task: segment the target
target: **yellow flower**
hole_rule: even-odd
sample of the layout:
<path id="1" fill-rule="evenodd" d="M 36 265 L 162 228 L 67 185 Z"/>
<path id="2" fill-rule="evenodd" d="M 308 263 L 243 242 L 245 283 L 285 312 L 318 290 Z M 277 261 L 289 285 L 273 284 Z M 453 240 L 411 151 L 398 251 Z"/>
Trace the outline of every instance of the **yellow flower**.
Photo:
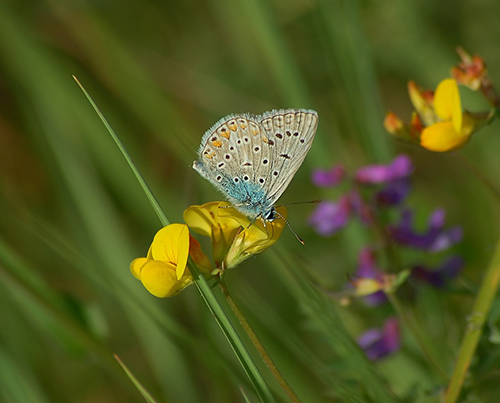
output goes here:
<path id="1" fill-rule="evenodd" d="M 420 137 L 420 143 L 423 147 L 432 151 L 443 152 L 459 148 L 466 144 L 473 132 L 474 126 L 474 120 L 463 114 L 462 109 L 460 96 L 457 83 L 454 79 L 444 79 L 438 86 L 435 93 L 433 101 L 433 106 L 435 114 L 435 123 L 424 128 Z"/>
<path id="2" fill-rule="evenodd" d="M 184 220 L 191 229 L 200 234 L 211 238 L 214 262 L 219 269 L 223 270 L 235 267 L 245 259 L 266 249 L 276 242 L 280 236 L 285 225 L 285 221 L 280 218 L 273 221 L 266 221 L 265 227 L 262 220 L 258 219 L 253 223 L 229 204 L 225 202 L 213 202 L 198 206 L 192 206 L 184 211 Z M 286 208 L 280 206 L 276 211 L 286 219 Z"/>
<path id="3" fill-rule="evenodd" d="M 460 148 L 467 143 L 471 135 L 484 125 L 491 117 L 491 113 L 479 113 L 473 114 L 462 110 L 461 100 L 456 79 L 444 79 L 438 86 L 435 92 L 422 90 L 412 80 L 408 84 L 408 89 L 411 101 L 416 109 L 409 124 L 404 123 L 398 116 L 391 112 L 387 114 L 384 123 L 386 130 L 397 138 L 415 143 L 431 151 L 444 152 Z"/>
<path id="4" fill-rule="evenodd" d="M 150 247 L 146 258 L 137 258 L 131 264 L 131 271 L 134 276 L 141 281 L 145 288 L 152 294 L 160 298 L 169 297 L 175 295 L 188 286 L 193 282 L 193 278 L 187 266 L 188 255 L 190 255 L 195 262 L 202 273 L 206 274 L 211 272 L 211 266 L 208 258 L 204 255 L 198 242 L 190 236 L 188 227 L 183 224 L 172 224 L 163 228 L 156 234 Z"/>

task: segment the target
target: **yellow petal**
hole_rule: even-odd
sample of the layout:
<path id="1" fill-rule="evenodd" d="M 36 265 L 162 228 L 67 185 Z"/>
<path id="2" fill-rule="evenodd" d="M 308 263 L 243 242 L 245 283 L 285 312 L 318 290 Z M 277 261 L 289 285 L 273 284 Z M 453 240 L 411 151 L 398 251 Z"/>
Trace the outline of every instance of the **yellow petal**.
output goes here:
<path id="1" fill-rule="evenodd" d="M 278 218 L 271 222 L 267 221 L 265 227 L 261 219 L 256 220 L 253 224 L 247 227 L 236 236 L 225 259 L 227 268 L 233 268 L 252 255 L 259 253 L 273 245 L 279 238 L 286 224 L 283 218 Z M 286 219 L 287 215 L 287 211 L 285 207 L 280 207 L 276 211 Z"/>
<path id="2" fill-rule="evenodd" d="M 187 226 L 184 224 L 171 224 L 159 230 L 155 236 L 150 248 L 150 252 L 148 254 L 148 258 L 159 261 L 169 262 L 175 264 L 179 261 L 179 252 L 189 248 L 189 232 Z M 187 260 L 187 254 L 183 253 L 182 258 Z"/>
<path id="3" fill-rule="evenodd" d="M 365 296 L 373 294 L 381 290 L 383 285 L 379 281 L 375 279 L 365 278 L 360 279 L 356 280 L 352 283 L 356 287 L 355 294 L 357 296 Z"/>
<path id="4" fill-rule="evenodd" d="M 248 226 L 250 220 L 240 213 L 227 202 L 211 202 L 200 206 L 191 206 L 185 210 L 183 217 L 187 225 L 194 231 L 202 235 L 211 236 L 214 227 L 220 227 L 223 232 L 229 232 L 242 226 Z M 240 222 L 242 222 L 247 223 L 245 225 Z"/>
<path id="5" fill-rule="evenodd" d="M 181 279 L 185 272 L 188 258 L 190 245 L 189 232 L 187 225 L 182 225 L 182 229 L 179 235 L 179 241 L 177 255 L 177 265 L 176 272 L 177 280 Z"/>
<path id="6" fill-rule="evenodd" d="M 451 121 L 456 132 L 460 132 L 462 127 L 462 111 L 460 95 L 457 83 L 454 79 L 445 79 L 437 87 L 434 98 L 434 109 L 439 118 L 446 121 Z"/>
<path id="7" fill-rule="evenodd" d="M 172 264 L 158 261 L 148 260 L 142 267 L 140 280 L 146 289 L 153 295 L 160 298 L 170 297 L 178 293 L 192 282 L 192 277 L 187 275 L 183 277 L 181 281 L 177 280 L 176 275 L 176 266 Z"/>
<path id="8" fill-rule="evenodd" d="M 228 202 L 220 202 L 219 207 L 219 218 L 229 219 L 227 221 L 223 221 L 228 225 L 231 226 L 247 228 L 250 224 L 251 220 L 246 216 L 240 212 L 235 208 Z"/>
<path id="9" fill-rule="evenodd" d="M 436 114 L 432 106 L 432 102 L 433 96 L 431 91 L 424 91 L 416 85 L 416 83 L 412 81 L 408 81 L 408 90 L 411 101 L 417 112 L 421 118 L 425 125 L 430 125 L 436 122 L 437 120 Z"/>
<path id="10" fill-rule="evenodd" d="M 218 211 L 215 209 L 218 209 L 219 202 L 210 202 L 212 203 L 207 203 L 202 206 L 194 205 L 189 207 L 184 211 L 183 218 L 187 225 L 194 231 L 202 235 L 210 237 L 212 233 L 212 228 L 216 222 L 216 218 L 218 215 Z"/>
<path id="11" fill-rule="evenodd" d="M 459 148 L 464 145 L 468 140 L 471 134 L 464 131 L 458 133 L 454 128 L 452 122 L 440 122 L 428 127 L 423 130 L 420 138 L 421 146 L 429 150 L 439 152 L 444 152 Z"/>
<path id="12" fill-rule="evenodd" d="M 140 280 L 141 278 L 141 272 L 142 266 L 146 263 L 147 259 L 148 258 L 137 258 L 132 261 L 132 262 L 130 266 L 130 269 L 132 273 L 136 278 Z"/>
<path id="13" fill-rule="evenodd" d="M 220 267 L 235 236 L 241 229 L 240 221 L 234 219 L 231 215 L 235 215 L 246 220 L 246 226 L 248 226 L 249 221 L 232 207 L 228 208 L 219 208 L 230 204 L 222 202 L 212 202 L 199 206 L 192 206 L 185 210 L 184 215 L 184 219 L 191 230 L 203 235 L 210 237 L 212 242 L 212 256 L 217 267 Z M 229 216 L 224 215 L 229 214 Z"/>
<path id="14" fill-rule="evenodd" d="M 282 206 L 276 209 L 277 213 L 284 218 L 278 218 L 271 222 L 266 222 L 266 227 L 264 227 L 264 223 L 260 219 L 249 228 L 249 234 L 247 243 L 251 245 L 254 240 L 252 247 L 247 248 L 247 252 L 253 253 L 257 253 L 269 247 L 277 241 L 281 235 L 286 224 L 285 220 L 287 217 L 287 208 Z"/>

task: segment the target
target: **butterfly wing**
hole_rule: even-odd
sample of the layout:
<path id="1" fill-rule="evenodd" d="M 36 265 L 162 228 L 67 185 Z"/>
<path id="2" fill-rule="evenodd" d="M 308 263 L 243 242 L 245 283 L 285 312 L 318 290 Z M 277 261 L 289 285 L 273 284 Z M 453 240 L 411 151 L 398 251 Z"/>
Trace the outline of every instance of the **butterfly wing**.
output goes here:
<path id="1" fill-rule="evenodd" d="M 289 109 L 268 112 L 262 115 L 260 125 L 265 132 L 267 137 L 267 143 L 270 147 L 272 152 L 271 159 L 272 163 L 267 171 L 268 175 L 267 180 L 267 203 L 273 206 L 288 186 L 297 171 L 303 162 L 312 144 L 316 131 L 318 123 L 318 115 L 316 111 L 301 109 Z"/>
<path id="2" fill-rule="evenodd" d="M 265 169 L 259 169 L 259 165 L 270 166 L 272 159 L 271 154 L 272 150 L 268 143 L 264 142 L 267 137 L 259 123 L 261 118 L 247 114 L 240 115 L 229 115 L 220 120 L 203 136 L 199 151 L 199 160 L 194 162 L 192 167 L 228 197 L 235 207 L 242 205 L 258 206 L 260 202 L 266 198 L 266 180 Z M 247 215 L 255 216 L 261 212 L 255 207 L 239 209 Z"/>
<path id="3" fill-rule="evenodd" d="M 302 109 L 289 109 L 285 110 L 274 110 L 258 116 L 246 114 L 228 116 L 221 119 L 203 136 L 199 151 L 199 160 L 193 163 L 193 168 L 212 183 L 219 190 L 224 193 L 236 208 L 249 217 L 266 216 L 288 185 L 303 161 L 312 143 L 318 123 L 318 115 L 314 111 Z"/>

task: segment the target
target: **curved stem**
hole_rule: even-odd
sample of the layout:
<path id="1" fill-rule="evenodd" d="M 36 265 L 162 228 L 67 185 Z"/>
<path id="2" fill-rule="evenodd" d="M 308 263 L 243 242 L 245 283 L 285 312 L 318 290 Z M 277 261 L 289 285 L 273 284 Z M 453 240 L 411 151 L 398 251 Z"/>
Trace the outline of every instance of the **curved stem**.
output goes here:
<path id="1" fill-rule="evenodd" d="M 409 330 L 415 341 L 422 351 L 427 360 L 434 368 L 443 380 L 447 380 L 448 376 L 446 372 L 442 367 L 439 362 L 429 348 L 427 344 L 424 340 L 422 336 L 422 331 L 412 318 L 405 311 L 401 303 L 397 297 L 394 292 L 386 292 L 385 294 L 400 318 Z"/>
<path id="2" fill-rule="evenodd" d="M 472 165 L 462 153 L 455 153 L 474 176 L 489 190 L 491 194 L 495 197 L 496 201 L 500 203 L 500 191 L 495 187 L 493 185 L 476 167 Z"/>
<path id="3" fill-rule="evenodd" d="M 490 311 L 492 304 L 499 287 L 500 281 L 500 242 L 498 242 L 490 264 L 486 272 L 475 300 L 472 312 L 467 319 L 467 327 L 458 354 L 453 373 L 445 395 L 444 403 L 456 403 L 463 385 L 464 380 L 477 346 L 483 331 L 483 327 Z"/>
<path id="4" fill-rule="evenodd" d="M 300 403 L 301 401 L 283 377 L 279 370 L 274 363 L 266 350 L 253 330 L 243 314 L 237 306 L 228 289 L 223 278 L 219 285 L 225 297 L 228 304 L 241 324 L 254 346 L 259 353 L 265 364 L 280 386 L 293 403 Z"/>

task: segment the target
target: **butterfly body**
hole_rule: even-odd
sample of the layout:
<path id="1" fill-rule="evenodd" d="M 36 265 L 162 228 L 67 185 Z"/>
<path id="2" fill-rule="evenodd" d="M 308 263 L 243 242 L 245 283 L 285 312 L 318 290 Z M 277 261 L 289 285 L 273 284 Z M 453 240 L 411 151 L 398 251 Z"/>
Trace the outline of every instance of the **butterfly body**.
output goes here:
<path id="1" fill-rule="evenodd" d="M 318 116 L 315 111 L 303 109 L 286 109 L 267 112 L 261 115 L 244 114 L 228 115 L 220 120 L 204 134 L 199 150 L 199 159 L 193 163 L 193 168 L 224 194 L 235 208 L 252 219 L 261 218 L 265 221 L 271 221 L 276 218 L 274 204 L 285 190 L 303 161 L 312 144 L 318 122 Z"/>

